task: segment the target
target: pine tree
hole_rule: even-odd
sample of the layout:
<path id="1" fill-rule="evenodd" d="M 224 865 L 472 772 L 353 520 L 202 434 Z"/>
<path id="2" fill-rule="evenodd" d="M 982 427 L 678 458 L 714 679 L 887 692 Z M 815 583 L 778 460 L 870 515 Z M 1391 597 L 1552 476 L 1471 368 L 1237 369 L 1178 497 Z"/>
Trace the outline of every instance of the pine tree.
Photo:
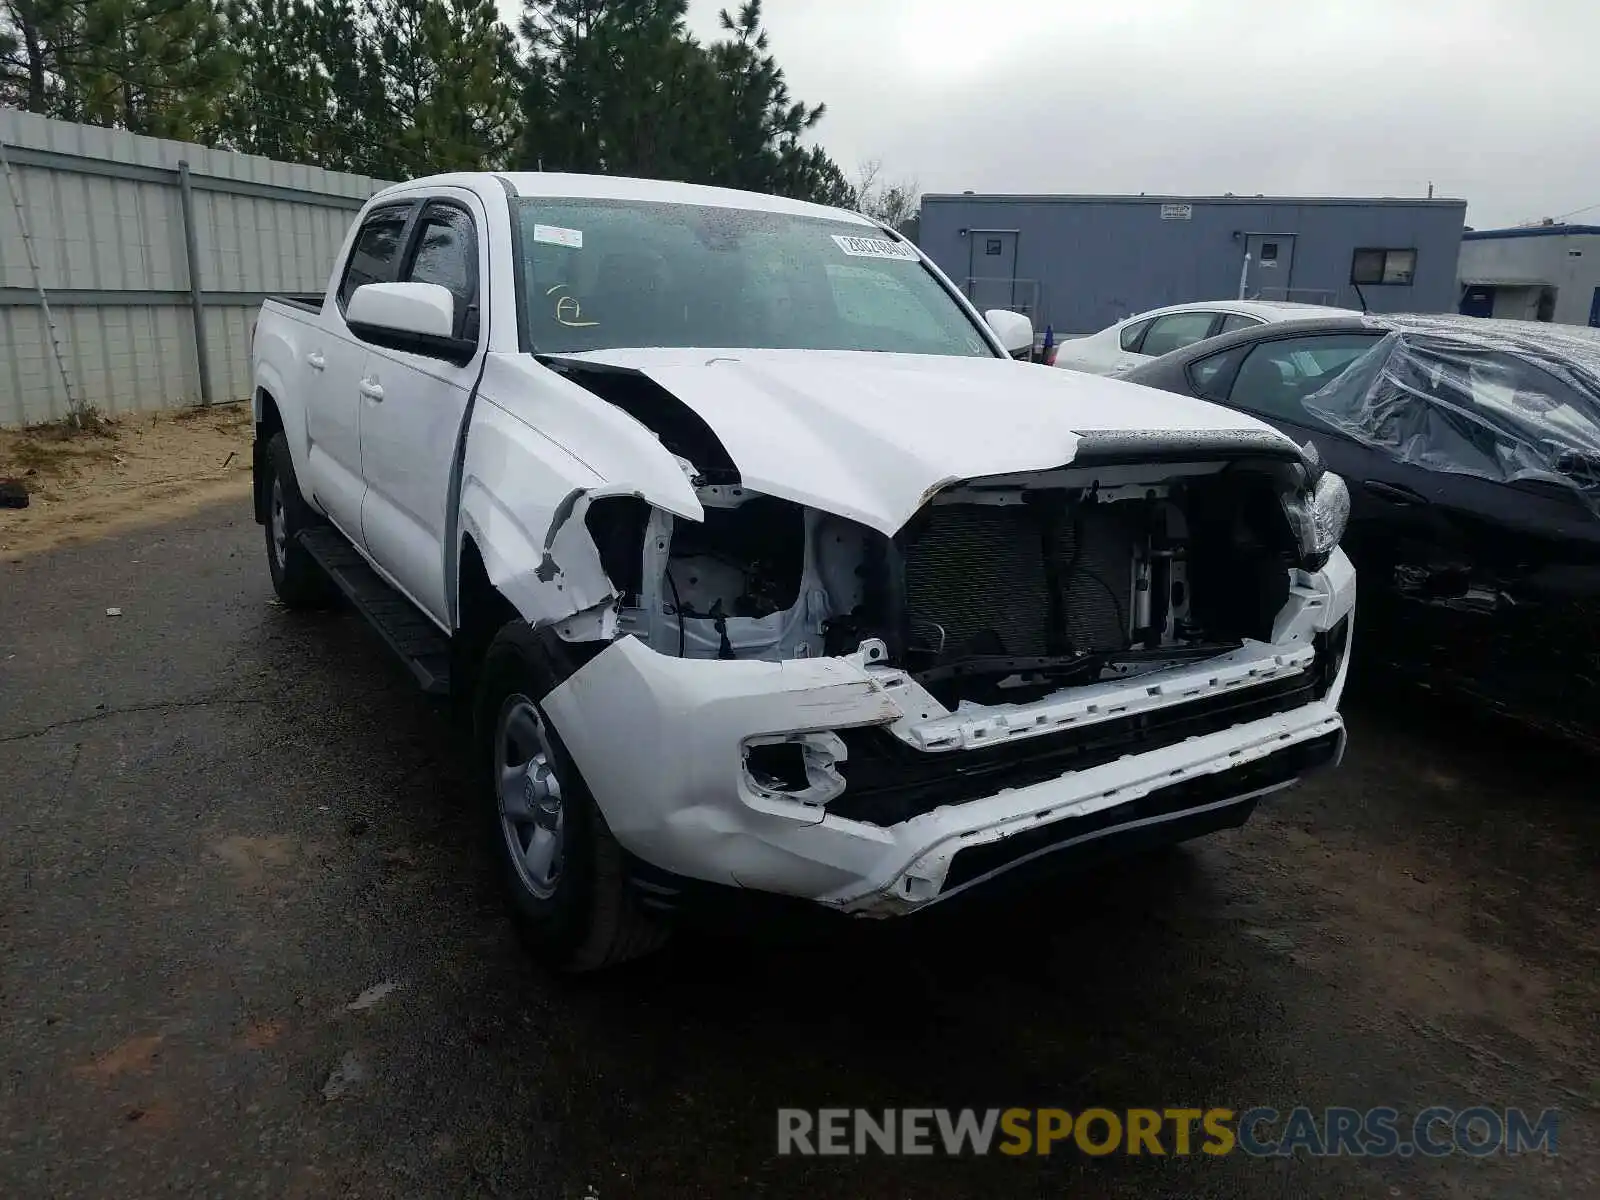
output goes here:
<path id="1" fill-rule="evenodd" d="M 689 178 L 704 168 L 706 127 L 703 114 L 716 85 L 705 54 L 683 28 L 687 0 L 532 0 L 525 7 L 520 29 L 531 50 L 523 96 L 524 134 L 518 162 L 529 168 Z"/>
<path id="2" fill-rule="evenodd" d="M 225 14 L 228 40 L 236 62 L 236 74 L 217 116 L 214 138 L 226 147 L 283 161 L 302 163 L 317 161 L 317 143 L 330 121 L 330 87 L 321 56 L 326 43 L 318 12 L 305 0 L 233 0 Z M 353 22 L 333 45 L 349 46 Z"/>
<path id="3" fill-rule="evenodd" d="M 685 30 L 686 0 L 528 0 L 520 29 L 531 50 L 523 91 L 524 136 L 518 159 L 523 167 L 681 179 L 805 197 L 832 203 L 849 203 L 853 194 L 841 171 L 820 148 L 802 144 L 826 111 L 793 100 L 769 47 L 758 0 L 747 0 L 735 14 L 722 13 L 722 26 L 730 36 L 703 48 Z"/>
<path id="4" fill-rule="evenodd" d="M 313 40 L 327 92 L 321 123 L 313 138 L 310 161 L 325 168 L 387 178 L 393 164 L 382 140 L 392 124 L 385 91 L 383 63 L 377 41 L 372 32 L 375 22 L 369 7 L 357 8 L 355 0 L 309 0 Z"/>
<path id="5" fill-rule="evenodd" d="M 498 20 L 494 0 L 0 0 L 0 101 L 50 115 L 214 144 L 280 159 L 388 178 L 508 165 L 689 180 L 850 204 L 854 193 L 835 163 L 811 139 L 826 108 L 794 100 L 769 46 L 758 0 L 721 15 L 726 36 L 704 47 L 685 30 L 686 0 L 527 0 L 521 27 L 529 52 L 520 62 L 511 32 Z"/>
<path id="6" fill-rule="evenodd" d="M 511 33 L 499 22 L 493 0 L 377 0 L 373 10 L 375 47 L 381 68 L 384 104 L 378 126 L 367 131 L 381 149 L 378 173 L 393 179 L 456 170 L 487 169 L 507 164 L 518 132 L 514 83 L 520 70 Z"/>
<path id="7" fill-rule="evenodd" d="M 715 182 L 847 207 L 853 203 L 854 192 L 840 169 L 819 146 L 806 146 L 803 141 L 827 113 L 825 104 L 809 106 L 792 98 L 783 74 L 769 48 L 769 38 L 761 23 L 761 0 L 746 0 L 735 14 L 723 9 L 719 23 L 730 36 L 710 46 L 710 54 L 723 88 L 721 117 L 728 154 Z"/>
<path id="8" fill-rule="evenodd" d="M 234 72 L 234 62 L 222 38 L 222 21 L 210 0 L 5 0 L 0 13 L 0 100 L 56 117 L 170 137 L 191 137 L 209 125 Z"/>

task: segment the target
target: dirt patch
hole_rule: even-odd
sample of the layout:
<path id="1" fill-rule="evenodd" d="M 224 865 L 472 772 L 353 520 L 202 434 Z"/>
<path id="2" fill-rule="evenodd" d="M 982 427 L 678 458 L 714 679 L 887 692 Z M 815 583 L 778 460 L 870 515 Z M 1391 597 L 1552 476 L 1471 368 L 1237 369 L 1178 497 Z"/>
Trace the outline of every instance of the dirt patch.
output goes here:
<path id="1" fill-rule="evenodd" d="M 259 1051 L 265 1050 L 275 1045 L 284 1033 L 285 1024 L 280 1018 L 250 1022 L 239 1039 L 240 1044 L 246 1048 Z"/>
<path id="2" fill-rule="evenodd" d="M 160 1035 L 149 1035 L 128 1039 L 93 1061 L 73 1068 L 73 1073 L 79 1077 L 107 1082 L 127 1072 L 147 1070 L 153 1063 L 164 1038 Z"/>
<path id="3" fill-rule="evenodd" d="M 296 839 L 282 835 L 252 836 L 232 835 L 214 843 L 210 848 L 212 854 L 221 859 L 232 869 L 240 885 L 248 889 L 258 889 L 267 884 L 275 873 L 294 865 L 299 855 L 300 846 Z"/>
<path id="4" fill-rule="evenodd" d="M 29 492 L 28 508 L 0 510 L 0 556 L 13 560 L 32 552 L 178 516 L 210 502 L 248 496 L 250 484 L 251 413 L 247 406 L 232 406 L 133 415 L 104 422 L 97 432 L 79 432 L 58 424 L 19 430 L 0 430 L 0 479 L 16 478 Z"/>

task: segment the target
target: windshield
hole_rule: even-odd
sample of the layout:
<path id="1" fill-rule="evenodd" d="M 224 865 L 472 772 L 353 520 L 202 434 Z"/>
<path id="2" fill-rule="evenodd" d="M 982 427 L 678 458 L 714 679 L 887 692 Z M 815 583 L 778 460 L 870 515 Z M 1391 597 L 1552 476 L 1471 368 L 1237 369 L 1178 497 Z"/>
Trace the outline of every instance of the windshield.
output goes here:
<path id="1" fill-rule="evenodd" d="M 540 354 L 643 347 L 794 348 L 995 357 L 995 352 L 958 304 L 909 247 L 866 225 L 754 210 L 652 202 L 538 198 L 520 201 L 517 228 L 520 243 L 519 318 L 532 349 Z"/>

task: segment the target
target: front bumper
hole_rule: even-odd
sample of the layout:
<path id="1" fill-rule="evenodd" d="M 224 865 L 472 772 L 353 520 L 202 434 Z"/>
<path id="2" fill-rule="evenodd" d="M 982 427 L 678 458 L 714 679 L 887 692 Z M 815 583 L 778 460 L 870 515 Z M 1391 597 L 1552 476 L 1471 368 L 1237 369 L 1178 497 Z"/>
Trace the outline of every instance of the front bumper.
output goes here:
<path id="1" fill-rule="evenodd" d="M 545 708 L 620 844 L 648 864 L 674 875 L 809 899 L 843 911 L 887 915 L 919 908 L 1061 850 L 1128 837 L 1177 839 L 1216 824 L 1239 823 L 1255 799 L 1342 755 L 1345 733 L 1336 707 L 1346 679 L 1355 576 L 1341 553 L 1320 572 L 1298 580 L 1269 646 L 1251 644 L 1234 655 L 1123 681 L 1071 689 L 1043 702 L 952 714 L 918 712 L 922 692 L 902 674 L 855 657 L 774 662 L 680 659 L 658 654 L 630 636 L 611 644 L 548 696 Z M 814 731 L 883 737 L 892 735 L 926 764 L 949 764 L 909 801 L 874 809 L 851 792 L 851 780 L 863 778 L 858 748 L 838 765 L 847 787 L 831 804 L 798 801 L 754 784 L 743 760 L 746 743 Z M 1231 710 L 1221 701 L 1264 696 L 1276 688 L 1292 708 Z M 1337 664 L 1313 660 L 1312 646 L 1343 626 Z M 1074 758 L 1081 746 L 1099 746 L 1117 729 L 1133 730 L 1126 746 Z M 987 774 L 970 769 L 994 758 L 997 741 L 1016 765 Z M 1208 703 L 1224 714 L 1206 725 L 1176 727 Z M 952 793 L 944 780 L 974 776 L 978 781 Z M 1138 730 L 1171 727 L 1159 745 Z M 1298 678 L 1315 686 L 1303 694 L 1283 691 Z M 1051 761 L 1064 744 L 1073 753 Z"/>

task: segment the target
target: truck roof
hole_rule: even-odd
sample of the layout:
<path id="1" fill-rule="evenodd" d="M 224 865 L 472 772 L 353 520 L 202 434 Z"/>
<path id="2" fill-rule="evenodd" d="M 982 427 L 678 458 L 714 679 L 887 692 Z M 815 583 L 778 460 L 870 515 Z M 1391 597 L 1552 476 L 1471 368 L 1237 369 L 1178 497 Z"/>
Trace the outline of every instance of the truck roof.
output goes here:
<path id="1" fill-rule="evenodd" d="M 383 189 L 372 198 L 379 199 L 439 186 L 478 187 L 489 181 L 497 188 L 508 186 L 518 198 L 576 198 L 688 204 L 711 207 L 737 208 L 808 216 L 879 228 L 860 213 L 785 197 L 733 189 L 669 181 L 610 176 L 548 172 L 459 172 L 418 178 Z"/>

